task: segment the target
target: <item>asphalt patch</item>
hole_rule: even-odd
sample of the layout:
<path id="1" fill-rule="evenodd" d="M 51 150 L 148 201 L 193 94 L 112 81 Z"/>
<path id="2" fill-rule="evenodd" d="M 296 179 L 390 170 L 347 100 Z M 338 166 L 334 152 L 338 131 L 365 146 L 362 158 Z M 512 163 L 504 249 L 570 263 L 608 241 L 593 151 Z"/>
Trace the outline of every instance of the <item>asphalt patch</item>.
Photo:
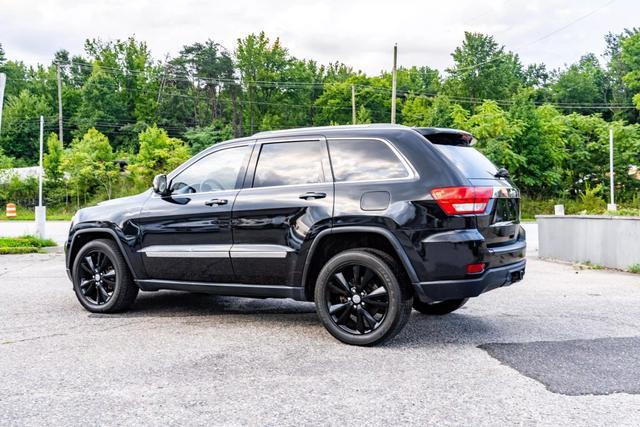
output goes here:
<path id="1" fill-rule="evenodd" d="M 540 382 L 551 392 L 567 395 L 605 395 L 617 393 L 640 394 L 640 337 L 625 337 L 582 340 L 529 342 L 525 343 L 495 343 L 483 344 L 479 347 L 504 364 L 513 368 L 522 374 Z"/>

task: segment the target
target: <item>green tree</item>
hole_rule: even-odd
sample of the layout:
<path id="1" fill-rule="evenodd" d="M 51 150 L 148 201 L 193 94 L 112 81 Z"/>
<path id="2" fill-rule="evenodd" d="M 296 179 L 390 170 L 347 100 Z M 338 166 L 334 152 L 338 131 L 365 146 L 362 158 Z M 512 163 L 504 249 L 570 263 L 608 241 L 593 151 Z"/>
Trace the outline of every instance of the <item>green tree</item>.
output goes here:
<path id="1" fill-rule="evenodd" d="M 14 158 L 13 160 L 11 157 L 5 155 L 2 149 L 0 147 L 0 169 L 4 169 L 11 168 L 13 167 Z"/>
<path id="2" fill-rule="evenodd" d="M 18 96 L 13 96 L 9 98 L 3 113 L 2 134 L 0 138 L 0 146 L 6 154 L 17 159 L 26 164 L 35 164 L 39 155 L 39 120 L 41 115 L 47 117 L 51 115 L 51 109 L 44 97 L 34 95 L 24 89 Z"/>
<path id="3" fill-rule="evenodd" d="M 565 187 L 570 190 L 570 194 L 575 196 L 586 191 L 586 186 L 595 187 L 601 183 L 609 192 L 609 129 L 613 127 L 615 144 L 614 161 L 614 168 L 619 197 L 630 199 L 640 191 L 640 182 L 635 176 L 628 173 L 630 166 L 640 164 L 640 130 L 638 125 L 624 125 L 622 121 L 606 122 L 603 118 L 596 115 L 587 116 L 574 114 L 561 117 L 566 127 L 562 137 L 568 149 L 564 167 L 566 178 Z"/>
<path id="4" fill-rule="evenodd" d="M 182 140 L 169 137 L 166 131 L 154 125 L 139 134 L 139 151 L 129 168 L 133 175 L 134 181 L 138 188 L 148 188 L 154 176 L 160 173 L 167 173 L 174 169 L 188 159 L 191 155 L 189 149 Z"/>
<path id="5" fill-rule="evenodd" d="M 108 136 L 115 148 L 125 147 L 133 150 L 137 142 L 136 128 L 129 125 L 138 122 L 148 124 L 154 122 L 158 111 L 157 97 L 158 97 L 160 67 L 153 59 L 145 42 L 139 42 L 133 36 L 124 40 L 119 40 L 106 42 L 98 39 L 85 40 L 85 50 L 93 66 L 92 73 L 83 87 L 82 105 L 76 118 L 80 134 L 90 127 L 96 127 Z"/>
<path id="6" fill-rule="evenodd" d="M 95 128 L 114 140 L 114 148 L 123 145 L 123 141 L 118 139 L 120 129 L 127 120 L 126 106 L 116 78 L 99 65 L 95 63 L 91 75 L 83 86 L 81 94 L 82 102 L 74 121 L 77 126 L 76 135 L 84 135 L 90 128 Z"/>
<path id="7" fill-rule="evenodd" d="M 357 110 L 356 121 L 357 124 L 368 124 L 372 123 L 372 120 L 371 115 L 369 111 L 365 106 L 361 105 Z"/>
<path id="8" fill-rule="evenodd" d="M 43 166 L 45 171 L 45 175 L 47 179 L 54 182 L 58 182 L 62 180 L 63 176 L 62 166 L 64 154 L 63 148 L 57 134 L 53 133 L 50 133 L 47 142 L 47 153 L 44 154 L 43 161 Z"/>
<path id="9" fill-rule="evenodd" d="M 591 104 L 604 104 L 607 100 L 607 95 L 606 78 L 604 70 L 600 66 L 597 57 L 593 54 L 588 54 L 581 57 L 578 63 L 572 65 L 562 72 L 553 86 L 553 98 L 555 102 L 563 104 L 583 104 L 583 106 Z M 598 111 L 598 109 L 588 109 L 580 108 L 577 110 L 567 105 L 564 109 L 569 112 L 574 111 L 585 113 L 592 113 Z"/>
<path id="10" fill-rule="evenodd" d="M 495 101 L 486 101 L 476 108 L 476 113 L 471 115 L 460 106 L 456 106 L 452 112 L 455 126 L 468 130 L 478 138 L 477 148 L 485 154 L 500 167 L 505 167 L 512 173 L 518 170 L 526 161 L 525 157 L 514 150 L 514 145 L 522 130 L 522 122 L 511 120 L 507 112 L 501 109 Z"/>
<path id="11" fill-rule="evenodd" d="M 281 44 L 279 38 L 272 42 L 263 31 L 258 34 L 251 34 L 243 39 L 238 39 L 236 51 L 237 65 L 241 75 L 245 89 L 248 95 L 247 103 L 244 109 L 244 116 L 249 119 L 248 128 L 250 133 L 254 132 L 258 123 L 262 122 L 262 117 L 268 109 L 269 103 L 273 103 L 278 94 L 283 91 L 285 87 L 280 87 L 276 84 L 266 84 L 262 82 L 276 82 L 284 80 L 286 69 L 289 61 L 288 52 Z"/>
<path id="12" fill-rule="evenodd" d="M 196 86 L 203 89 L 206 94 L 209 104 L 211 119 L 216 120 L 222 113 L 223 106 L 220 101 L 220 91 L 224 86 L 235 84 L 233 74 L 234 70 L 232 58 L 224 47 L 210 39 L 202 43 L 196 43 L 183 47 L 177 60 L 182 61 L 191 76 Z"/>
<path id="13" fill-rule="evenodd" d="M 355 85 L 357 111 L 363 106 L 368 110 L 373 123 L 389 122 L 390 116 L 390 102 L 391 80 L 381 77 L 370 77 L 361 74 L 352 76 L 344 81 L 326 85 L 323 92 L 314 103 L 318 108 L 315 118 L 315 125 L 327 125 L 333 122 L 349 125 L 352 121 L 351 100 L 351 86 Z"/>
<path id="14" fill-rule="evenodd" d="M 12 96 L 18 96 L 21 91 L 27 88 L 29 82 L 27 78 L 29 70 L 28 69 L 23 62 L 17 61 L 7 60 L 5 52 L 1 43 L 0 44 L 0 73 L 6 74 L 5 100 Z"/>
<path id="15" fill-rule="evenodd" d="M 191 149 L 191 153 L 195 154 L 215 144 L 233 138 L 233 130 L 231 126 L 218 120 L 211 126 L 189 129 L 185 134 L 185 139 Z"/>
<path id="16" fill-rule="evenodd" d="M 111 199 L 114 190 L 113 186 L 117 179 L 119 172 L 119 166 L 114 162 L 115 158 L 112 148 L 106 136 L 94 128 L 90 128 L 82 137 L 73 141 L 70 149 L 65 155 L 62 162 L 62 170 L 69 175 L 69 184 L 76 194 L 78 206 L 80 203 L 80 197 L 84 197 L 84 203 L 88 202 L 86 198 L 100 190 L 104 190 L 104 195 L 107 199 Z"/>
<path id="17" fill-rule="evenodd" d="M 524 160 L 515 169 L 511 170 L 522 190 L 530 194 L 553 194 L 560 191 L 563 173 L 562 168 L 565 156 L 565 149 L 562 136 L 564 131 L 560 113 L 554 108 L 548 105 L 536 107 L 533 101 L 533 93 L 530 89 L 515 96 L 515 102 L 509 112 L 509 119 L 511 124 L 517 124 L 518 132 L 511 145 L 512 149 Z"/>
<path id="18" fill-rule="evenodd" d="M 624 80 L 624 76 L 631 71 L 630 66 L 633 62 L 624 60 L 622 56 L 622 44 L 624 40 L 636 34 L 640 33 L 640 29 L 635 28 L 631 29 L 625 29 L 623 32 L 616 34 L 610 32 L 605 37 L 606 47 L 604 56 L 608 59 L 606 71 L 607 84 L 609 88 L 611 104 L 632 104 L 633 92 L 627 86 Z M 614 119 L 621 119 L 633 123 L 638 122 L 638 110 L 623 108 L 625 109 L 615 109 L 612 114 Z"/>
<path id="19" fill-rule="evenodd" d="M 430 116 L 431 112 L 430 104 L 426 97 L 420 96 L 409 96 L 402 105 L 401 114 L 403 124 L 409 126 L 430 126 L 431 124 Z"/>
<path id="20" fill-rule="evenodd" d="M 504 46 L 499 46 L 492 36 L 476 33 L 465 32 L 465 37 L 462 45 L 456 48 L 453 54 L 454 66 L 448 69 L 449 77 L 445 84 L 445 93 L 455 96 L 481 100 L 486 99 L 505 99 L 516 93 L 524 83 L 524 72 L 518 56 L 510 52 L 505 52 Z"/>
<path id="21" fill-rule="evenodd" d="M 621 56 L 621 62 L 626 68 L 627 73 L 622 78 L 627 87 L 634 93 L 633 97 L 633 101 L 638 109 L 640 109 L 640 32 L 635 32 L 635 33 L 627 37 L 622 41 Z"/>

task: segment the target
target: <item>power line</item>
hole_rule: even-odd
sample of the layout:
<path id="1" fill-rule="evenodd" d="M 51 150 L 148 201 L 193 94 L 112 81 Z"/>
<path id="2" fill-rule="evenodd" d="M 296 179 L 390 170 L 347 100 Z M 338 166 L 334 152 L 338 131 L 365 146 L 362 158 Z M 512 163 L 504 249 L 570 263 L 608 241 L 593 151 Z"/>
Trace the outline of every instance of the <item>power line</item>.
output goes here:
<path id="1" fill-rule="evenodd" d="M 522 43 L 517 45 L 513 47 L 514 50 L 519 47 L 532 45 L 538 42 L 546 39 L 556 34 L 596 13 L 616 1 L 617 0 L 610 0 L 602 6 L 592 10 L 586 14 L 579 17 L 541 37 L 532 41 L 526 43 Z M 492 59 L 465 67 L 456 69 L 457 72 L 464 72 L 468 70 L 473 70 L 478 68 L 484 65 L 494 62 L 503 58 L 501 57 L 494 57 Z"/>
<path id="2" fill-rule="evenodd" d="M 523 45 L 523 43 L 517 46 L 528 46 L 537 43 L 550 37 L 583 20 L 596 13 L 615 2 L 617 0 L 611 0 L 603 5 L 591 11 L 560 27 L 530 42 Z"/>

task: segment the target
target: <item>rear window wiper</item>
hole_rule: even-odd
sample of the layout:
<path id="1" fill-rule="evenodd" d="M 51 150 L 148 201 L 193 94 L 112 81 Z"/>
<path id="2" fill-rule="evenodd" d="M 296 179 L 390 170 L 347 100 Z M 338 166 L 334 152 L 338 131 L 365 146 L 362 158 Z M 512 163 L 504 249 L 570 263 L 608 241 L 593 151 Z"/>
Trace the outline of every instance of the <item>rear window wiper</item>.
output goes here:
<path id="1" fill-rule="evenodd" d="M 494 173 L 494 177 L 501 178 L 509 178 L 509 173 L 507 169 L 503 168 L 499 168 L 495 174 Z"/>

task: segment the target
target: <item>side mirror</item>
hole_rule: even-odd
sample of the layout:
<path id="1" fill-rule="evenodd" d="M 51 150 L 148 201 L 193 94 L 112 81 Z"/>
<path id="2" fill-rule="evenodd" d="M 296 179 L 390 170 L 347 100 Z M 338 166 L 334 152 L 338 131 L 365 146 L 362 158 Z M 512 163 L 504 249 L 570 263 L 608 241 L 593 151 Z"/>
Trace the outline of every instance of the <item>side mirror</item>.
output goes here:
<path id="1" fill-rule="evenodd" d="M 159 174 L 154 177 L 152 185 L 153 189 L 154 192 L 160 195 L 164 196 L 168 194 L 169 192 L 167 177 L 167 176 L 163 174 Z"/>

